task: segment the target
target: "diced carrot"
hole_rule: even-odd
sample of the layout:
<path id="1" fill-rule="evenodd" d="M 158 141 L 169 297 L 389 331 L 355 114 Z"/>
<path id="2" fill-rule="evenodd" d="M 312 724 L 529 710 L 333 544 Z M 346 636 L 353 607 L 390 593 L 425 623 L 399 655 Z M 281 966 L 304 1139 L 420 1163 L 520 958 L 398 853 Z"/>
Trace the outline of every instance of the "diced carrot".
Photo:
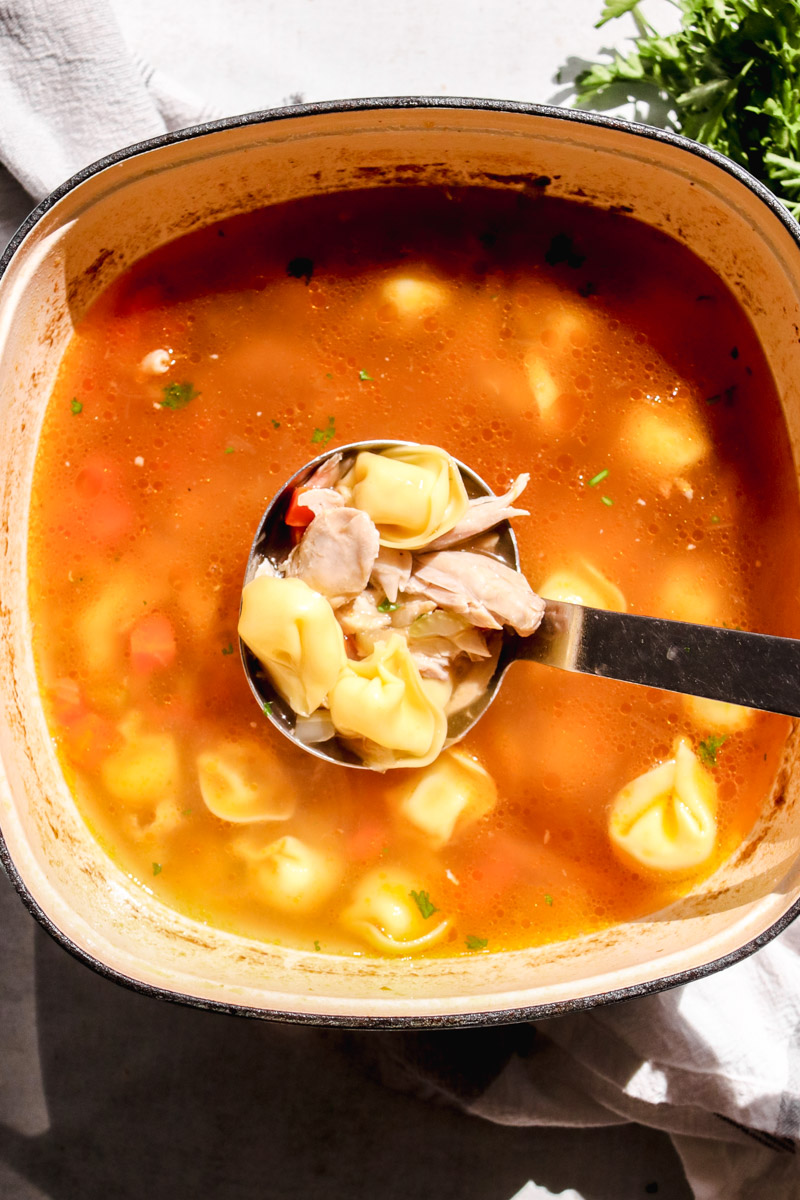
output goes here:
<path id="1" fill-rule="evenodd" d="M 299 488 L 294 490 L 285 518 L 285 523 L 291 527 L 304 528 L 308 526 L 313 520 L 315 515 L 313 510 L 303 505 L 302 499 L 305 489 Z"/>
<path id="2" fill-rule="evenodd" d="M 371 819 L 369 822 L 360 824 L 349 836 L 347 840 L 347 857 L 352 860 L 361 861 L 378 857 L 387 841 L 387 828 L 385 824 Z"/>
<path id="3" fill-rule="evenodd" d="M 100 495 L 92 506 L 87 509 L 83 517 L 85 529 L 89 535 L 104 543 L 116 541 L 131 528 L 133 520 L 133 509 L 125 500 L 106 493 Z"/>
<path id="4" fill-rule="evenodd" d="M 58 721 L 65 724 L 75 720 L 87 711 L 78 683 L 73 679 L 66 677 L 58 680 L 53 684 L 50 690 L 54 711 Z"/>
<path id="5" fill-rule="evenodd" d="M 89 769 L 97 767 L 104 758 L 121 744 L 121 735 L 113 723 L 96 713 L 90 711 L 86 711 L 65 725 L 61 740 L 67 755 L 76 765 Z"/>
<path id="6" fill-rule="evenodd" d="M 133 670 L 141 675 L 170 666 L 176 657 L 177 646 L 172 624 L 164 614 L 154 611 L 140 618 L 130 630 L 130 660 Z"/>

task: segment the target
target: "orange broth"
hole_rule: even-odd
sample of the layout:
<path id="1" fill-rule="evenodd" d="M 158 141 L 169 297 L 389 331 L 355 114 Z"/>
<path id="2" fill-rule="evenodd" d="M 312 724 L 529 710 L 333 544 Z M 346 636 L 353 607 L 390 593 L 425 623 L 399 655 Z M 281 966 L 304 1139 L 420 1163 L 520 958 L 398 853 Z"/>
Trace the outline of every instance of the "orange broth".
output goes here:
<path id="1" fill-rule="evenodd" d="M 362 439 L 401 438 L 439 445 L 470 464 L 499 492 L 522 470 L 532 474 L 520 502 L 532 515 L 515 522 L 524 570 L 534 587 L 565 560 L 581 555 L 623 590 L 629 610 L 796 636 L 800 517 L 789 447 L 772 378 L 748 320 L 719 279 L 687 250 L 627 216 L 510 190 L 397 188 L 328 195 L 240 216 L 167 245 L 127 270 L 92 306 L 67 349 L 42 430 L 31 515 L 30 594 L 36 660 L 51 733 L 84 817 L 115 862 L 168 904 L 201 921 L 262 940 L 344 954 L 372 953 L 338 922 L 358 878 L 375 865 L 403 864 L 452 926 L 432 955 L 474 953 L 477 938 L 492 952 L 566 938 L 658 910 L 714 870 L 750 830 L 770 789 L 789 725 L 782 717 L 761 714 L 718 749 L 719 832 L 715 854 L 702 868 L 675 878 L 632 870 L 613 854 L 607 832 L 609 804 L 622 785 L 670 755 L 678 734 L 696 746 L 711 732 L 694 724 L 679 696 L 520 663 L 463 747 L 487 768 L 499 788 L 496 810 L 435 852 L 392 816 L 391 789 L 412 772 L 372 773 L 325 765 L 294 748 L 265 722 L 244 680 L 235 637 L 243 573 L 251 538 L 267 501 L 286 478 L 323 448 Z M 291 820 L 248 826 L 247 837 L 270 841 L 289 832 L 347 861 L 341 884 L 322 908 L 305 917 L 286 917 L 250 888 L 246 863 L 233 847 L 245 830 L 213 817 L 198 794 L 196 755 L 221 740 L 255 740 L 299 803 Z M 712 452 L 676 487 L 634 463 L 619 438 L 626 415 L 642 404 L 690 414 L 712 441 Z M 102 766 L 132 711 L 141 728 L 174 737 L 179 768 L 163 805 L 119 802 L 103 787 Z M 175 638 L 175 660 L 150 672 L 133 669 L 129 629 L 146 611 L 166 615 Z M 380 292 L 383 282 L 402 273 L 440 283 L 447 300 L 433 312 L 402 318 Z M 532 346 L 553 361 L 560 393 L 548 419 L 537 408 L 523 363 Z M 555 348 L 550 316 L 565 307 L 581 319 Z M 139 364 L 159 347 L 170 351 L 169 372 L 148 376 Z"/>

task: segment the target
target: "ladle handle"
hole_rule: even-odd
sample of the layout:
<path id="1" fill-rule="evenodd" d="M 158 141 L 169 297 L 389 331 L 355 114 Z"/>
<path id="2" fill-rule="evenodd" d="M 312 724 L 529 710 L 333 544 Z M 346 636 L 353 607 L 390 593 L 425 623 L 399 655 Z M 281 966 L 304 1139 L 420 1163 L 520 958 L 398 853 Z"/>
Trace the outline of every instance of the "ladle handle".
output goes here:
<path id="1" fill-rule="evenodd" d="M 563 602 L 547 601 L 545 615 L 538 631 L 529 638 L 515 638 L 507 650 L 508 659 L 523 658 L 569 670 L 800 717 L 800 640 L 595 609 Z"/>

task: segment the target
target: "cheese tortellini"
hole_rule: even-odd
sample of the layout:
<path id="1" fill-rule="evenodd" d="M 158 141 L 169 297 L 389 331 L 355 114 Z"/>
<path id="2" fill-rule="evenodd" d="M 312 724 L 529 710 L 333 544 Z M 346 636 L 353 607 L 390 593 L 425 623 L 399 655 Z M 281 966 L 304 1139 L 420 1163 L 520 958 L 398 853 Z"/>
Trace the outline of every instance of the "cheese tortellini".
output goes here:
<path id="1" fill-rule="evenodd" d="M 743 731 L 751 724 L 755 716 L 754 710 L 747 707 L 706 698 L 686 695 L 682 697 L 686 709 L 693 722 L 699 727 L 727 735 Z"/>
<path id="2" fill-rule="evenodd" d="M 405 640 L 400 634 L 395 633 L 378 643 L 371 655 L 359 661 L 348 660 L 329 696 L 331 716 L 335 727 L 346 739 L 366 739 L 362 755 L 367 763 L 379 770 L 391 767 L 428 765 L 440 753 L 447 733 L 447 721 L 443 711 L 427 694 Z"/>
<path id="3" fill-rule="evenodd" d="M 422 895 L 419 882 L 403 868 L 381 868 L 371 872 L 362 879 L 353 893 L 350 904 L 342 915 L 342 924 L 380 952 L 397 955 L 413 954 L 431 947 L 445 937 L 450 922 L 435 910 L 426 918 L 413 894 Z"/>
<path id="4" fill-rule="evenodd" d="M 424 836 L 434 848 L 441 848 L 458 832 L 487 814 L 496 806 L 497 788 L 491 776 L 478 762 L 459 750 L 451 749 L 446 751 L 430 766 L 401 789 L 398 798 L 398 813 L 411 825 Z"/>
<path id="5" fill-rule="evenodd" d="M 291 817 L 295 808 L 295 797 L 285 770 L 280 762 L 269 757 L 257 746 L 251 743 L 227 742 L 210 751 L 199 754 L 197 760 L 198 778 L 202 798 L 209 810 L 220 819 L 235 823 L 243 823 L 273 820 L 285 820 Z"/>
<path id="6" fill-rule="evenodd" d="M 685 740 L 680 739 L 674 758 L 653 768 L 635 779 L 621 790 L 612 803 L 609 826 L 611 842 L 619 854 L 634 865 L 666 873 L 687 871 L 701 866 L 712 854 L 716 838 L 717 786 L 709 772 L 703 767 Z"/>
<path id="7" fill-rule="evenodd" d="M 276 688 L 296 713 L 307 717 L 322 704 L 346 663 L 344 636 L 329 602 L 300 579 L 259 575 L 244 587 L 238 634 L 267 670 Z"/>
<path id="8" fill-rule="evenodd" d="M 698 565 L 694 569 L 678 563 L 672 569 L 660 588 L 657 611 L 664 617 L 691 623 L 720 625 L 726 615 L 724 589 Z"/>
<path id="9" fill-rule="evenodd" d="M 237 852 L 250 863 L 259 892 L 264 900 L 272 907 L 287 913 L 307 913 L 321 907 L 334 891 L 342 875 L 343 866 L 339 859 L 309 845 L 295 836 L 287 835 L 267 844 L 258 844 L 252 837 L 242 838 L 234 845 Z"/>
<path id="10" fill-rule="evenodd" d="M 552 415 L 559 396 L 562 390 L 556 382 L 547 363 L 539 352 L 534 350 L 527 353 L 524 360 L 524 367 L 528 383 L 541 416 L 546 418 Z"/>
<path id="11" fill-rule="evenodd" d="M 104 785 L 114 798 L 137 808 L 146 807 L 176 796 L 180 781 L 180 761 L 174 737 L 171 733 L 150 732 L 145 729 L 140 714 L 132 713 L 119 727 L 125 740 L 123 745 L 105 758 L 101 767 L 101 775 Z"/>
<path id="12" fill-rule="evenodd" d="M 711 449 L 710 441 L 698 421 L 688 414 L 680 411 L 662 411 L 658 408 L 641 405 L 631 410 L 623 423 L 621 434 L 622 443 L 636 462 L 648 472 L 660 478 L 670 478 L 683 474 L 707 456 Z"/>
<path id="13" fill-rule="evenodd" d="M 559 568 L 552 572 L 538 588 L 538 594 L 547 599 L 579 604 L 599 609 L 624 612 L 627 608 L 625 596 L 619 588 L 588 561 L 582 558 L 569 567 Z"/>
<path id="14" fill-rule="evenodd" d="M 381 289 L 384 299 L 391 304 L 399 316 L 409 318 L 425 316 L 446 304 L 448 297 L 447 291 L 441 284 L 425 279 L 412 276 L 396 276 L 385 281 Z"/>
<path id="15" fill-rule="evenodd" d="M 381 545 L 399 549 L 413 549 L 426 545 L 453 528 L 467 511 L 468 499 L 459 469 L 451 456 L 437 446 L 391 447 L 378 453 L 364 451 L 358 455 L 352 471 L 344 482 L 352 489 L 352 504 L 367 513 L 378 528 Z"/>

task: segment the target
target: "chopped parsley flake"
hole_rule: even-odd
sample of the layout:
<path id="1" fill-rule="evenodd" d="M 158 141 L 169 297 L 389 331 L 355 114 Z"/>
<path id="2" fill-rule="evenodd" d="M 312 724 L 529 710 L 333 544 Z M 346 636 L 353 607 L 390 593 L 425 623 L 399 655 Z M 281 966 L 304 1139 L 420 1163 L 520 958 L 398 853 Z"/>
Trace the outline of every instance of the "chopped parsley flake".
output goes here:
<path id="1" fill-rule="evenodd" d="M 398 607 L 397 603 L 392 602 L 387 598 L 385 598 L 381 603 L 377 605 L 377 611 L 384 614 L 395 611 Z"/>
<path id="2" fill-rule="evenodd" d="M 436 912 L 440 910 L 431 902 L 428 891 L 423 890 L 418 892 L 413 890 L 409 894 L 415 902 L 423 918 L 427 920 Z"/>
<path id="3" fill-rule="evenodd" d="M 273 418 L 271 421 L 272 426 L 276 429 L 280 428 L 280 422 Z"/>
<path id="4" fill-rule="evenodd" d="M 225 454 L 231 454 L 235 452 L 235 448 L 231 446 L 225 448 Z"/>
<path id="5" fill-rule="evenodd" d="M 273 707 L 271 702 L 268 701 L 263 703 L 263 710 L 266 715 L 271 716 L 273 713 Z"/>
<path id="6" fill-rule="evenodd" d="M 588 486 L 593 487 L 597 485 L 609 475 L 609 469 L 603 469 L 595 475 L 592 479 L 588 481 Z"/>
<path id="7" fill-rule="evenodd" d="M 314 950 L 318 952 L 321 951 L 321 947 L 319 941 L 315 939 L 314 942 Z"/>
<path id="8" fill-rule="evenodd" d="M 73 415 L 77 415 L 81 413 L 83 409 L 83 405 L 76 397 L 71 400 L 70 407 L 71 411 Z"/>
<path id="9" fill-rule="evenodd" d="M 359 380 L 363 382 L 366 381 L 373 381 L 373 377 L 368 374 L 365 370 L 361 369 L 359 372 Z"/>
<path id="10" fill-rule="evenodd" d="M 232 643 L 229 643 L 227 646 L 222 648 L 222 654 L 227 656 L 228 655 L 232 655 L 234 652 L 234 648 Z"/>
<path id="11" fill-rule="evenodd" d="M 698 750 L 700 757 L 704 764 L 710 767 L 716 767 L 717 763 L 717 753 L 727 739 L 727 735 L 710 735 L 708 738 L 700 742 L 698 746 Z"/>
<path id="12" fill-rule="evenodd" d="M 186 816 L 188 816 L 192 814 L 193 810 L 194 809 L 190 807 L 183 809 L 181 815 Z"/>
<path id="13" fill-rule="evenodd" d="M 328 444 L 336 435 L 335 422 L 335 418 L 330 415 L 327 427 L 323 429 L 315 428 L 312 434 L 311 439 L 312 444 L 320 444 L 324 446 Z"/>
<path id="14" fill-rule="evenodd" d="M 160 874 L 162 870 L 162 865 L 153 861 L 152 866 L 152 872 L 155 877 Z"/>
<path id="15" fill-rule="evenodd" d="M 161 408 L 176 410 L 184 408 L 199 395 L 192 383 L 187 382 L 173 383 L 166 385 L 163 389 L 163 398 L 161 402 Z"/>
<path id="16" fill-rule="evenodd" d="M 602 503 L 608 507 L 611 507 L 613 504 L 613 500 L 606 495 L 602 495 L 601 498 Z"/>
<path id="17" fill-rule="evenodd" d="M 472 951 L 484 949 L 488 944 L 488 938 L 481 938 L 474 935 L 467 935 L 465 942 L 468 949 Z"/>
<path id="18" fill-rule="evenodd" d="M 545 894 L 544 898 L 545 902 L 548 906 L 553 906 L 553 897 L 549 894 Z"/>

